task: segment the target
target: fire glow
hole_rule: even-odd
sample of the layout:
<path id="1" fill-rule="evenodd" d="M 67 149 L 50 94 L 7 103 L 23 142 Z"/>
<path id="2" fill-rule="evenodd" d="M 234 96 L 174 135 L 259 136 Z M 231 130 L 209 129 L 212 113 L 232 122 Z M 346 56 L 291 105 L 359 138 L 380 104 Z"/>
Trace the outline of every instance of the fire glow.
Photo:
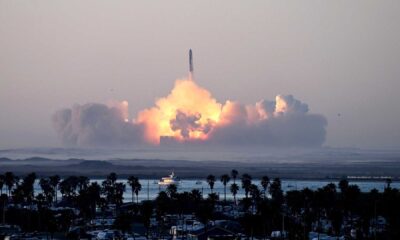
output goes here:
<path id="1" fill-rule="evenodd" d="M 138 116 L 136 122 L 145 126 L 145 137 L 147 141 L 154 144 L 158 144 L 161 137 L 173 137 L 180 141 L 195 139 L 207 139 L 207 136 L 211 129 L 217 125 L 220 119 L 222 105 L 215 100 L 207 90 L 199 86 L 190 79 L 185 79 L 181 80 L 177 80 L 174 87 L 168 96 L 158 99 L 154 107 L 141 111 Z"/>

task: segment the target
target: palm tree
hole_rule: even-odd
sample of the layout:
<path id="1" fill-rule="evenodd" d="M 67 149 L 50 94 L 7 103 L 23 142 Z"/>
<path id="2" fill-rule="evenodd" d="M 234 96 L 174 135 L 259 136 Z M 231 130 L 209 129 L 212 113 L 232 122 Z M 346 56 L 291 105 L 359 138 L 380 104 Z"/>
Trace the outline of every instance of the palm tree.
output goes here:
<path id="1" fill-rule="evenodd" d="M 2 210 L 2 224 L 5 225 L 5 213 L 6 207 L 5 207 L 8 201 L 8 198 L 6 194 L 2 194 L 1 196 L 0 194 L 0 206 Z"/>
<path id="2" fill-rule="evenodd" d="M 254 211 L 254 207 L 258 201 L 260 197 L 260 192 L 257 186 L 258 185 L 252 184 L 251 184 L 249 188 L 249 190 L 252 200 L 253 211 Z"/>
<path id="3" fill-rule="evenodd" d="M 52 187 L 54 191 L 55 195 L 55 199 L 54 200 L 56 204 L 57 202 L 58 185 L 60 182 L 60 176 L 58 175 L 53 175 L 55 176 L 50 176 L 49 178 L 50 184 Z"/>
<path id="4" fill-rule="evenodd" d="M 136 201 L 138 205 L 138 195 L 142 188 L 141 189 L 141 185 L 138 178 L 136 178 L 134 184 L 134 191 L 136 195 Z"/>
<path id="5" fill-rule="evenodd" d="M 177 186 L 175 184 L 171 184 L 167 187 L 166 191 L 168 195 L 172 200 L 173 197 L 174 199 L 177 193 Z"/>
<path id="6" fill-rule="evenodd" d="M 339 183 L 339 187 L 341 191 L 342 194 L 344 194 L 347 190 L 349 186 L 349 182 L 345 179 L 341 179 Z"/>
<path id="7" fill-rule="evenodd" d="M 29 174 L 23 178 L 23 182 L 22 180 L 20 184 L 19 183 L 13 192 L 13 197 L 16 202 L 22 203 L 26 203 L 31 204 L 33 199 L 34 199 L 34 183 L 36 178 L 36 174 L 35 173 L 31 173 Z"/>
<path id="8" fill-rule="evenodd" d="M 135 179 L 138 179 L 134 176 L 129 176 L 128 179 L 128 183 L 131 188 L 131 190 L 132 204 L 134 201 L 134 185 L 137 180 Z"/>
<path id="9" fill-rule="evenodd" d="M 232 169 L 231 172 L 231 176 L 233 180 L 234 183 L 236 183 L 236 179 L 238 175 L 238 171 L 236 169 Z"/>
<path id="10" fill-rule="evenodd" d="M 241 182 L 242 180 L 242 187 L 245 191 L 245 195 L 247 199 L 248 198 L 249 190 L 250 192 L 250 187 L 252 183 L 252 179 L 250 175 L 248 174 L 243 174 L 242 177 Z"/>
<path id="11" fill-rule="evenodd" d="M 116 192 L 117 174 L 115 173 L 110 173 L 102 183 L 102 190 L 106 197 L 107 202 L 110 203 L 116 203 L 117 199 L 116 198 Z"/>
<path id="12" fill-rule="evenodd" d="M 8 191 L 8 196 L 11 196 L 11 191 L 14 186 L 14 185 L 16 182 L 16 178 L 12 172 L 6 172 L 5 175 L 5 183 L 7 187 Z"/>
<path id="13" fill-rule="evenodd" d="M 249 190 L 251 191 L 249 191 L 251 196 L 253 200 L 254 201 L 258 200 L 260 197 L 260 192 L 257 186 L 258 185 L 252 184 L 251 183 Z"/>
<path id="14" fill-rule="evenodd" d="M 89 178 L 85 176 L 79 176 L 77 180 L 77 185 L 78 183 L 79 190 L 83 190 L 87 189 L 89 182 Z"/>
<path id="15" fill-rule="evenodd" d="M 270 183 L 269 177 L 267 176 L 263 176 L 261 180 L 261 184 L 263 188 L 264 192 L 264 198 L 265 200 L 267 190 Z"/>
<path id="16" fill-rule="evenodd" d="M 39 209 L 40 209 L 45 205 L 48 203 L 48 199 L 45 197 L 43 193 L 41 193 L 37 195 L 35 199 L 36 199 L 36 203 L 38 204 Z"/>
<path id="17" fill-rule="evenodd" d="M 106 179 L 107 180 L 112 184 L 115 184 L 117 179 L 117 174 L 113 172 L 109 174 Z"/>
<path id="18" fill-rule="evenodd" d="M 96 182 L 94 182 L 90 184 L 87 189 L 88 195 L 90 196 L 89 198 L 91 201 L 90 208 L 91 206 L 91 214 L 95 215 L 96 205 L 96 204 L 100 203 L 101 197 L 101 186 Z"/>
<path id="19" fill-rule="evenodd" d="M 208 175 L 207 178 L 207 183 L 208 183 L 210 187 L 211 193 L 213 193 L 213 191 L 214 185 L 216 180 L 214 175 Z"/>
<path id="20" fill-rule="evenodd" d="M 271 195 L 273 201 L 279 205 L 280 206 L 283 202 L 283 192 L 281 186 L 281 182 L 279 178 L 275 178 L 270 185 L 270 187 L 269 191 Z"/>
<path id="21" fill-rule="evenodd" d="M 75 197 L 76 195 L 76 191 L 78 184 L 78 177 L 74 176 L 69 176 L 59 183 L 59 185 L 60 191 L 64 198 L 65 197 Z"/>
<path id="22" fill-rule="evenodd" d="M 121 183 L 116 183 L 115 186 L 115 202 L 118 206 L 122 204 L 123 202 L 123 194 L 125 191 L 125 184 Z"/>
<path id="23" fill-rule="evenodd" d="M 235 183 L 234 183 L 230 186 L 230 190 L 234 198 L 234 202 L 236 205 L 236 196 L 239 190 L 239 186 Z"/>
<path id="24" fill-rule="evenodd" d="M 230 180 L 230 178 L 228 174 L 224 174 L 223 176 L 222 174 L 220 181 L 223 183 L 224 187 L 224 200 L 226 203 L 226 186 L 227 184 Z"/>
<path id="25" fill-rule="evenodd" d="M 46 178 L 41 178 L 39 182 L 39 184 L 42 190 L 42 196 L 46 198 L 46 203 L 50 203 L 53 199 L 54 195 L 54 190 L 50 183 L 50 180 Z"/>
<path id="26" fill-rule="evenodd" d="M 153 206 L 151 201 L 144 201 L 141 208 L 142 216 L 143 223 L 146 229 L 146 235 L 147 239 L 149 238 L 150 220 L 151 217 L 153 212 Z"/>
<path id="27" fill-rule="evenodd" d="M 386 188 L 390 189 L 391 187 L 392 179 L 391 178 L 387 178 L 386 181 Z"/>
<path id="28" fill-rule="evenodd" d="M 208 200 L 210 200 L 213 204 L 219 200 L 219 195 L 218 195 L 215 193 L 210 193 L 208 196 Z"/>
<path id="29" fill-rule="evenodd" d="M 0 195 L 2 195 L 3 188 L 5 181 L 5 176 L 4 175 L 0 175 Z"/>
<path id="30" fill-rule="evenodd" d="M 200 191 L 197 189 L 192 189 L 192 192 L 191 190 L 190 195 L 193 201 L 198 202 L 202 199 L 202 195 Z"/>

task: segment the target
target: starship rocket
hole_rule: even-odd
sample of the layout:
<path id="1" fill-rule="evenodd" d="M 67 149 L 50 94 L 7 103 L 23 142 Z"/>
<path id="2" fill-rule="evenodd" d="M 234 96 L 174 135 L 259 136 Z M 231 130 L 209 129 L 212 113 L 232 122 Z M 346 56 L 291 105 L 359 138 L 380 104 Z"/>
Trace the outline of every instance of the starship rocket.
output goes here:
<path id="1" fill-rule="evenodd" d="M 189 71 L 192 76 L 193 74 L 193 69 L 194 71 L 193 64 L 193 58 L 192 51 L 190 48 L 189 53 Z"/>

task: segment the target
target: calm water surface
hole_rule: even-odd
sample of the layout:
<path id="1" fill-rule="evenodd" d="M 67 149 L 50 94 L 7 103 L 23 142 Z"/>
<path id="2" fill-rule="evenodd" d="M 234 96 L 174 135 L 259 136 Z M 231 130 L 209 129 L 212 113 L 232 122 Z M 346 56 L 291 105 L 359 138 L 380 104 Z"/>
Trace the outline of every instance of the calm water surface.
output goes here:
<path id="1" fill-rule="evenodd" d="M 330 183 L 334 183 L 338 186 L 338 181 L 320 180 L 282 180 L 282 188 L 285 192 L 292 190 L 301 190 L 308 187 L 313 190 L 315 190 Z M 159 192 L 166 189 L 166 186 L 158 186 L 158 179 L 143 179 L 139 181 L 142 185 L 142 189 L 139 195 L 139 201 L 150 199 L 151 200 L 156 198 Z M 209 186 L 205 180 L 188 180 L 182 179 L 178 186 L 178 192 L 190 191 L 193 189 L 197 189 L 202 193 L 205 198 L 210 192 Z M 381 192 L 384 190 L 385 185 L 385 181 L 350 181 L 350 184 L 357 184 L 362 192 L 368 192 L 375 188 Z M 126 190 L 124 194 L 124 201 L 127 202 L 131 201 L 131 189 L 125 178 L 118 181 L 126 184 Z M 214 187 L 214 192 L 219 194 L 221 200 L 224 196 L 224 189 L 223 185 L 220 181 L 216 181 Z M 240 189 L 236 197 L 239 199 L 244 197 L 244 191 L 241 187 L 241 183 L 239 179 L 237 183 Z M 229 188 L 233 181 L 230 181 L 227 185 L 227 199 L 234 199 L 230 192 Z M 37 181 L 35 184 L 35 194 L 41 193 L 41 189 Z M 400 188 L 400 182 L 393 182 L 391 187 Z M 94 179 L 90 182 L 98 182 L 101 186 L 101 182 L 105 179 Z M 253 180 L 253 183 L 257 185 L 261 188 L 260 180 Z"/>

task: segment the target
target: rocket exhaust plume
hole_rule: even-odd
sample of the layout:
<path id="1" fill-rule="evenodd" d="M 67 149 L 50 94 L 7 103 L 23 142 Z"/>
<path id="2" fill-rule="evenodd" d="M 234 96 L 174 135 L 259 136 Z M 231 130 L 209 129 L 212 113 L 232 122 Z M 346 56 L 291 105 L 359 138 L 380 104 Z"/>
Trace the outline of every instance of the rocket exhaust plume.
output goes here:
<path id="1" fill-rule="evenodd" d="M 321 146 L 325 139 L 327 121 L 323 115 L 309 113 L 308 105 L 296 99 L 291 95 L 277 95 L 274 101 L 262 100 L 253 105 L 247 105 L 234 101 L 218 102 L 207 89 L 202 88 L 193 81 L 193 57 L 192 50 L 189 50 L 189 78 L 176 80 L 174 87 L 166 97 L 159 98 L 153 107 L 145 109 L 139 112 L 136 118 L 129 120 L 126 101 L 110 105 L 94 104 L 76 105 L 70 109 L 59 110 L 53 117 L 53 123 L 60 139 L 67 145 L 71 146 L 126 145 L 148 144 L 159 145 L 161 139 L 167 139 L 179 143 L 203 144 L 281 146 Z"/>

